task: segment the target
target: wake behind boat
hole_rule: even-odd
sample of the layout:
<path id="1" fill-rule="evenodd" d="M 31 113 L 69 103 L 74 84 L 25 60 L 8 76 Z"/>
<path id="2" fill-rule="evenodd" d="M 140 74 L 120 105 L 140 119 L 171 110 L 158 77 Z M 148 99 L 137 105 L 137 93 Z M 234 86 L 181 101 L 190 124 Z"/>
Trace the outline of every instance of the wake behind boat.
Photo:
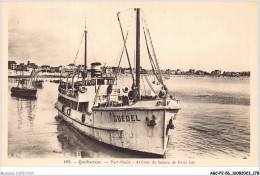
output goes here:
<path id="1" fill-rule="evenodd" d="M 174 122 L 180 109 L 178 105 L 178 101 L 170 95 L 162 77 L 151 40 L 149 29 L 145 26 L 143 27 L 147 50 L 154 75 L 161 86 L 160 92 L 155 92 L 148 78 L 144 76 L 151 90 L 145 93 L 141 90 L 140 79 L 140 16 L 140 8 L 135 9 L 136 15 L 136 44 L 135 63 L 136 73 L 134 73 L 130 63 L 126 43 L 126 38 L 123 32 L 118 12 L 118 18 L 123 38 L 124 45 L 122 53 L 125 51 L 128 59 L 132 78 L 132 86 L 128 87 L 123 87 L 118 84 L 117 75 L 110 77 L 103 76 L 101 72 L 101 64 L 96 62 L 91 64 L 91 69 L 87 69 L 87 32 L 85 26 L 85 56 L 84 71 L 79 70 L 69 74 L 64 82 L 60 82 L 58 100 L 55 106 L 58 111 L 58 115 L 69 124 L 84 134 L 99 141 L 113 146 L 136 151 L 161 155 L 164 155 L 166 149 L 170 130 L 174 129 Z M 121 58 L 118 67 L 120 66 Z"/>

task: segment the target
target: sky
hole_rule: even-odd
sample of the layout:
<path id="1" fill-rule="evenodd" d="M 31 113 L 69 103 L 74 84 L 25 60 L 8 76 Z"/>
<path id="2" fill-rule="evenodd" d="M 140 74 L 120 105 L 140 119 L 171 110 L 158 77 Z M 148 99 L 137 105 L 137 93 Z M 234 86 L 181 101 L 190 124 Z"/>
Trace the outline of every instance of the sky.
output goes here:
<path id="1" fill-rule="evenodd" d="M 150 32 L 156 55 L 161 69 L 176 69 L 187 70 L 191 69 L 210 71 L 217 69 L 225 71 L 250 71 L 250 61 L 257 59 L 257 27 L 258 23 L 257 14 L 257 2 L 58 2 L 54 3 L 50 2 L 25 2 L 21 3 L 15 2 L 10 3 L 8 10 L 8 60 L 13 60 L 18 63 L 30 61 L 40 65 L 49 65 L 54 66 L 67 65 L 75 61 L 77 51 L 80 50 L 75 64 L 84 64 L 84 42 L 80 45 L 84 29 L 86 17 L 86 25 L 88 33 L 87 40 L 88 66 L 91 62 L 98 61 L 109 66 L 117 66 L 123 46 L 123 41 L 117 17 L 117 14 L 120 10 L 120 19 L 125 35 L 129 31 L 127 46 L 132 65 L 134 64 L 135 30 L 135 14 L 132 8 L 141 7 L 141 17 L 145 20 Z M 141 66 L 150 70 L 150 66 L 142 29 L 141 32 Z M 127 60 L 125 52 L 122 59 L 122 66 L 127 66 Z"/>

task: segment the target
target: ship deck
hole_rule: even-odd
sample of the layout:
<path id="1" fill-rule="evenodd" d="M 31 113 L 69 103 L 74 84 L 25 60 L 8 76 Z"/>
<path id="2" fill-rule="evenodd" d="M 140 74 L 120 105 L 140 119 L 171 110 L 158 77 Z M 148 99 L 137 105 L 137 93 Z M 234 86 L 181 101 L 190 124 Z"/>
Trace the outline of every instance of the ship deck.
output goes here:
<path id="1" fill-rule="evenodd" d="M 177 106 L 155 106 L 155 104 L 159 101 L 157 100 L 151 100 L 149 101 L 140 101 L 132 105 L 121 106 L 113 107 L 93 107 L 92 111 L 117 111 L 134 110 L 162 110 L 177 111 L 181 109 Z"/>

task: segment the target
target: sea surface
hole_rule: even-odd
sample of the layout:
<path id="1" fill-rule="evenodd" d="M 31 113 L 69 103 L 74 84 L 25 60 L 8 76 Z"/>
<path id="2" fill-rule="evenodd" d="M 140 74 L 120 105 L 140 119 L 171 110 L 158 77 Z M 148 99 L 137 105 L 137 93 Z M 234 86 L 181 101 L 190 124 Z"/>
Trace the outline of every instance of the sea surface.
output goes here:
<path id="1" fill-rule="evenodd" d="M 232 158 L 245 159 L 250 157 L 250 78 L 202 77 L 171 77 L 164 82 L 168 87 L 169 91 L 175 98 L 180 100 L 180 105 L 181 109 L 174 124 L 175 128 L 169 138 L 167 149 L 165 156 L 167 158 L 187 158 L 200 159 L 213 158 L 217 159 Z M 54 158 L 73 157 L 96 158 L 139 158 L 150 157 L 132 152 L 121 151 L 99 143 L 83 135 L 62 121 L 57 120 L 58 111 L 53 107 L 57 100 L 58 92 L 58 84 L 50 82 L 51 78 L 44 78 L 43 89 L 38 89 L 38 99 L 29 99 L 14 97 L 11 96 L 10 88 L 17 85 L 15 79 L 8 78 L 8 156 L 11 158 Z M 131 81 L 131 77 L 119 77 L 118 84 L 127 86 Z M 149 85 L 145 83 L 145 79 L 141 79 L 141 83 L 142 89 L 149 90 Z M 159 90 L 160 86 L 156 86 L 155 91 Z M 153 78 L 149 77 L 151 83 Z"/>

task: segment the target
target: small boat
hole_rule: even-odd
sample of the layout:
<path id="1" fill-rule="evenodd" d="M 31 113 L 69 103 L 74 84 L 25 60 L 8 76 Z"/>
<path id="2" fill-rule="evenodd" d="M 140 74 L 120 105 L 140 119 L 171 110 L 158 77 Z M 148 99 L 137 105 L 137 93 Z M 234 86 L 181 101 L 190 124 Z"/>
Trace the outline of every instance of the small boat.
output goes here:
<path id="1" fill-rule="evenodd" d="M 36 81 L 32 81 L 32 84 L 34 87 L 41 88 L 43 87 L 43 80 L 34 80 Z"/>
<path id="2" fill-rule="evenodd" d="M 11 90 L 12 95 L 14 96 L 29 97 L 36 97 L 37 91 L 37 89 L 19 88 L 21 87 L 12 87 Z"/>
<path id="3" fill-rule="evenodd" d="M 18 81 L 17 87 L 12 87 L 11 90 L 11 94 L 12 96 L 23 97 L 29 97 L 36 98 L 37 96 L 37 88 L 32 85 L 32 80 L 34 77 L 35 73 L 34 69 L 31 73 L 30 78 L 28 79 L 23 78 L 23 72 L 21 77 L 21 74 Z"/>
<path id="4" fill-rule="evenodd" d="M 164 77 L 165 81 L 166 80 L 170 79 L 170 76 L 166 75 Z"/>
<path id="5" fill-rule="evenodd" d="M 38 88 L 42 88 L 43 87 L 43 83 L 44 81 L 43 80 L 39 80 L 39 71 L 36 71 L 35 69 L 35 74 L 33 78 L 32 79 L 32 86 Z"/>
<path id="6" fill-rule="evenodd" d="M 153 72 L 162 89 L 158 92 L 155 92 L 147 77 L 145 77 L 150 89 L 146 91 L 142 91 L 141 87 L 140 74 L 141 69 L 140 62 L 140 8 L 133 9 L 136 13 L 136 54 L 135 61 L 136 75 L 134 72 L 129 61 L 129 66 L 131 79 L 131 83 L 127 88 L 123 85 L 118 85 L 117 76 L 118 72 L 112 77 L 103 76 L 100 70 L 100 63 L 91 63 L 91 69 L 87 69 L 86 38 L 87 32 L 85 26 L 85 50 L 84 71 L 78 71 L 68 74 L 66 81 L 61 82 L 58 89 L 58 99 L 55 106 L 58 111 L 58 116 L 63 120 L 83 134 L 100 142 L 122 149 L 163 156 L 167 148 L 168 138 L 174 128 L 174 123 L 180 109 L 178 104 L 179 100 L 176 100 L 169 92 L 163 81 L 163 77 L 160 70 L 151 40 L 149 29 L 143 25 L 143 30 Z M 118 18 L 124 43 L 123 51 L 127 53 L 126 40 L 121 25 L 118 12 Z M 117 68 L 117 72 L 120 65 L 121 57 Z"/>
<path id="7" fill-rule="evenodd" d="M 50 82 L 55 83 L 60 83 L 60 80 L 50 80 Z"/>

